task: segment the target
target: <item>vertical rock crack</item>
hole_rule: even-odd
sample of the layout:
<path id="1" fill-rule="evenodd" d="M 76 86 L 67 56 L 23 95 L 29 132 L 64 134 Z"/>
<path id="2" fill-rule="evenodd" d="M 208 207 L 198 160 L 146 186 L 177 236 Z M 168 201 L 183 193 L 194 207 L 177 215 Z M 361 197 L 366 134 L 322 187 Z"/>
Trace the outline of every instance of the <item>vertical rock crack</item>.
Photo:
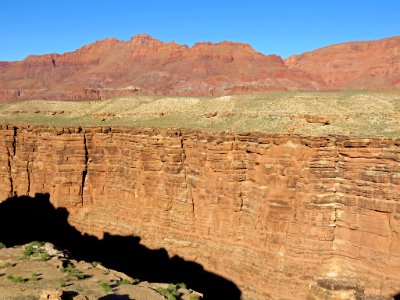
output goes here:
<path id="1" fill-rule="evenodd" d="M 7 146 L 8 162 L 8 168 L 7 166 L 9 176 L 10 188 L 10 196 L 12 196 L 14 195 L 14 191 L 13 182 L 12 173 L 11 160 L 12 160 L 10 151 L 8 147 Z"/>
<path id="2" fill-rule="evenodd" d="M 30 191 L 31 180 L 30 179 L 30 172 L 29 165 L 30 161 L 28 159 L 26 167 L 27 175 L 27 190 L 26 194 L 29 195 Z"/>
<path id="3" fill-rule="evenodd" d="M 182 169 L 184 176 L 186 187 L 188 191 L 190 197 L 192 209 L 192 213 L 194 217 L 195 210 L 195 206 L 192 192 L 189 188 L 187 177 L 186 166 L 185 168 L 186 155 L 184 142 L 184 138 L 182 136 L 181 139 L 182 157 Z"/>
<path id="4" fill-rule="evenodd" d="M 13 127 L 13 133 L 12 150 L 12 154 L 9 147 L 7 147 L 8 161 L 8 168 L 7 166 L 9 176 L 10 188 L 10 196 L 14 196 L 15 195 L 13 179 L 12 174 L 12 161 L 16 154 L 16 142 L 17 128 L 15 127 Z"/>
<path id="5" fill-rule="evenodd" d="M 82 172 L 82 176 L 81 191 L 81 204 L 83 207 L 84 197 L 84 191 L 86 178 L 87 174 L 88 164 L 88 156 L 87 143 L 86 136 L 85 132 L 83 132 L 83 136 L 84 152 L 84 164 Z"/>

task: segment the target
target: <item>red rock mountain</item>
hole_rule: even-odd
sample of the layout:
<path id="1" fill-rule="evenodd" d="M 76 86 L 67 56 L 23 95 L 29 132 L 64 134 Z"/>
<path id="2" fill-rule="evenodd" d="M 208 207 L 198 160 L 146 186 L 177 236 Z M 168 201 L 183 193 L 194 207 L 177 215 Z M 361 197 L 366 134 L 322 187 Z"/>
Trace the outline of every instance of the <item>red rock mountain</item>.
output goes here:
<path id="1" fill-rule="evenodd" d="M 165 43 L 140 33 L 127 42 L 114 39 L 105 39 L 83 47 L 73 52 L 63 54 L 33 55 L 19 62 L 0 62 L 0 99 L 30 99 L 34 98 L 53 99 L 100 99 L 126 95 L 220 95 L 261 92 L 277 90 L 300 90 L 365 89 L 400 89 L 400 37 L 396 37 L 372 42 L 357 42 L 334 45 L 283 60 L 278 55 L 264 55 L 256 51 L 246 44 L 228 42 L 214 43 L 198 43 L 191 47 L 170 42 Z"/>
<path id="2" fill-rule="evenodd" d="M 361 42 L 352 42 L 334 45 L 322 48 L 311 52 L 307 52 L 301 55 L 294 55 L 284 61 L 290 70 L 294 70 L 301 71 L 312 74 L 324 82 L 326 89 L 400 89 L 400 37 L 394 37 L 377 41 Z"/>

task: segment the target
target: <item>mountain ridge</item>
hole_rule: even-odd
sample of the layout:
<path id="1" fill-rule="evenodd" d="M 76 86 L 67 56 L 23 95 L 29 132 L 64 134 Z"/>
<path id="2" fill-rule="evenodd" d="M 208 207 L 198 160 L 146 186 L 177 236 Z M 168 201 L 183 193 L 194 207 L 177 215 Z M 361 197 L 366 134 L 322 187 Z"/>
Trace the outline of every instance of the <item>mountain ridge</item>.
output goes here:
<path id="1" fill-rule="evenodd" d="M 341 43 L 296 55 L 291 56 L 285 59 L 275 54 L 266 55 L 256 51 L 249 44 L 226 41 L 216 43 L 206 42 L 198 42 L 191 47 L 173 42 L 163 42 L 146 34 L 137 34 L 127 41 L 110 38 L 97 41 L 71 52 L 27 56 L 24 60 L 15 62 L 0 62 L 0 100 L 27 99 L 103 99 L 121 96 L 146 95 L 197 96 L 215 96 L 276 91 L 318 91 L 352 89 L 362 89 L 395 90 L 400 89 L 400 36 L 374 41 Z"/>

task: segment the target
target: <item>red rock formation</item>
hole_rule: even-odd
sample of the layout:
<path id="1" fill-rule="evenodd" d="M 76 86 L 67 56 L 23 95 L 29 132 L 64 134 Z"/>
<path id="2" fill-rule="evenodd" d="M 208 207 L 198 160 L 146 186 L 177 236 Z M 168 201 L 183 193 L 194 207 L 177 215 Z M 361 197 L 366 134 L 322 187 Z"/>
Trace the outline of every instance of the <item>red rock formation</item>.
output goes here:
<path id="1" fill-rule="evenodd" d="M 400 140 L 393 138 L 304 137 L 282 135 L 210 133 L 187 130 L 120 128 L 52 128 L 29 126 L 2 126 L 0 130 L 0 200 L 12 194 L 32 196 L 36 193 L 50 193 L 52 204 L 68 208 L 70 215 L 69 221 L 81 231 L 101 236 L 104 232 L 139 235 L 146 246 L 154 248 L 165 247 L 169 252 L 200 263 L 208 270 L 224 276 L 238 284 L 247 299 L 305 299 L 310 285 L 318 281 L 309 295 L 314 299 L 337 280 L 368 294 L 388 296 L 400 291 L 400 165 Z"/>
<path id="2" fill-rule="evenodd" d="M 341 89 L 400 89 L 400 37 L 395 37 L 377 41 L 361 42 L 353 42 L 340 44 L 326 47 L 299 55 L 292 56 L 285 60 L 285 64 L 292 70 L 297 70 L 313 74 L 323 80 L 326 85 L 326 89 L 336 90 Z"/>
<path id="3" fill-rule="evenodd" d="M 206 43 L 199 43 L 191 48 L 173 43 L 164 43 L 146 35 L 137 35 L 127 42 L 111 39 L 99 41 L 70 53 L 26 57 L 24 61 L 0 65 L 1 99 L 20 98 L 27 99 L 41 97 L 47 99 L 93 99 L 107 98 L 124 95 L 135 95 L 139 94 L 154 95 L 212 95 L 280 89 L 284 90 L 288 86 L 299 88 L 307 86 L 300 79 L 305 76 L 302 72 L 288 71 L 281 58 L 273 55 L 265 56 L 253 50 L 249 45 L 226 42 L 216 44 Z"/>
<path id="4" fill-rule="evenodd" d="M 331 46 L 289 58 L 284 61 L 277 55 L 264 55 L 255 51 L 247 44 L 227 42 L 214 43 L 197 43 L 191 48 L 171 42 L 166 44 L 147 35 L 139 34 L 127 42 L 114 39 L 106 39 L 83 47 L 74 52 L 36 56 L 30 56 L 20 62 L 0 62 L 0 100 L 11 99 L 99 99 L 131 95 L 220 95 L 261 92 L 277 90 L 304 90 L 365 89 L 400 89 L 400 37 L 371 42 L 355 42 Z"/>

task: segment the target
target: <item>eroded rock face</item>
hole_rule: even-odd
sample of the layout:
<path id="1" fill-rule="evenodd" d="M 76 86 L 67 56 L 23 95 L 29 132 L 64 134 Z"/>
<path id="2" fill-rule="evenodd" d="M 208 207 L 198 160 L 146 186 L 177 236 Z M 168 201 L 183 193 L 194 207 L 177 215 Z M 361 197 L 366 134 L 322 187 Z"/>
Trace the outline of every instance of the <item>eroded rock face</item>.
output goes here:
<path id="1" fill-rule="evenodd" d="M 102 99 L 122 96 L 145 95 L 172 95 L 213 96 L 234 94 L 255 93 L 280 90 L 305 90 L 310 91 L 348 89 L 400 89 L 400 37 L 370 42 L 355 42 L 335 45 L 289 58 L 284 61 L 278 55 L 264 55 L 254 50 L 247 44 L 230 42 L 212 43 L 197 43 L 191 48 L 171 42 L 165 43 L 143 34 L 139 34 L 126 42 L 115 39 L 107 39 L 96 42 L 69 53 L 28 56 L 25 60 L 16 62 L 0 62 L 0 100 L 25 99 Z"/>
<path id="2" fill-rule="evenodd" d="M 400 163 L 400 140 L 392 138 L 363 139 L 335 136 L 310 138 L 284 135 L 209 133 L 186 130 L 122 128 L 59 128 L 2 126 L 0 132 L 0 197 L 5 200 L 10 194 L 31 195 L 38 193 L 50 193 L 51 202 L 58 207 L 66 207 L 70 213 L 69 221 L 81 231 L 101 237 L 105 233 L 140 236 L 145 245 L 152 248 L 165 247 L 171 255 L 176 254 L 201 264 L 207 269 L 233 281 L 240 287 L 246 299 L 305 299 L 309 293 L 309 286 L 321 278 L 350 282 L 362 288 L 365 294 L 387 297 L 400 291 Z"/>

